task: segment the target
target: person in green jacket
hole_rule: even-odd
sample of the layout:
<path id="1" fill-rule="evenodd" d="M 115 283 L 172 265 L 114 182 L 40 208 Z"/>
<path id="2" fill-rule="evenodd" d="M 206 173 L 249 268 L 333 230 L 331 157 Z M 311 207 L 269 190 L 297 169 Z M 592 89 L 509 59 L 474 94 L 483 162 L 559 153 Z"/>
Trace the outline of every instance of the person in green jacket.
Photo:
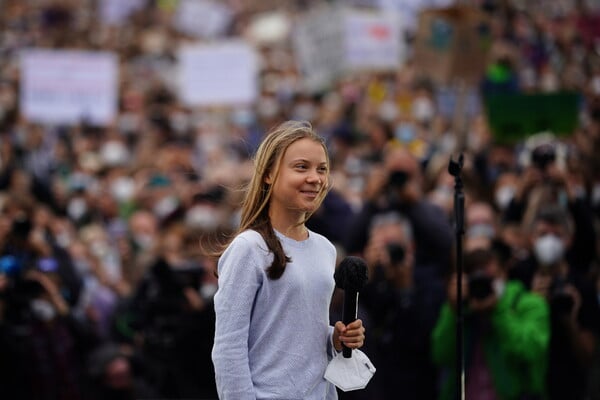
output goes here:
<path id="1" fill-rule="evenodd" d="M 464 273 L 461 287 L 464 301 L 464 345 L 465 395 L 468 400 L 503 400 L 544 399 L 545 379 L 550 331 L 549 307 L 542 297 L 526 290 L 520 282 L 506 280 L 506 272 L 496 252 L 490 249 L 477 249 L 466 253 L 464 261 Z M 449 282 L 447 301 L 442 307 L 432 334 L 432 360 L 444 371 L 440 395 L 440 400 L 454 399 L 456 394 L 456 313 L 457 295 L 455 274 Z"/>

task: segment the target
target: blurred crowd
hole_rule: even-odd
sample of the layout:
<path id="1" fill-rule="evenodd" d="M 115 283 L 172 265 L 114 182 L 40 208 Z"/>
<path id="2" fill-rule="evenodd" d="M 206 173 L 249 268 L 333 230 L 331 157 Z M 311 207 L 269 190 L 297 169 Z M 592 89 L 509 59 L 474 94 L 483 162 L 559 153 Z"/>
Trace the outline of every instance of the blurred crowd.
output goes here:
<path id="1" fill-rule="evenodd" d="M 365 390 L 339 394 L 346 399 L 422 399 L 451 398 L 456 374 L 455 325 L 457 310 L 454 214 L 455 179 L 447 171 L 449 158 L 464 153 L 462 176 L 465 198 L 464 265 L 466 389 L 469 399 L 600 399 L 600 158 L 600 9 L 593 1 L 512 1 L 476 0 L 467 2 L 490 16 L 493 53 L 478 85 L 472 89 L 463 124 L 456 125 L 457 87 L 437 84 L 423 75 L 411 57 L 396 71 L 351 73 L 340 76 L 331 87 L 315 94 L 304 90 L 290 39 L 260 46 L 260 95 L 254 104 L 236 107 L 189 107 L 180 102 L 171 84 L 177 45 L 194 40 L 171 26 L 176 1 L 147 1 L 122 24 L 102 24 L 98 17 L 97 0 L 1 0 L 0 25 L 0 384 L 4 398 L 51 399 L 217 398 L 210 355 L 214 330 L 212 297 L 216 290 L 215 261 L 201 252 L 237 227 L 239 199 L 252 167 L 252 154 L 265 131 L 287 118 L 307 120 L 327 139 L 332 162 L 333 188 L 308 225 L 336 244 L 340 256 L 361 255 L 369 265 L 369 282 L 361 296 L 359 313 L 368 331 L 364 349 L 379 370 Z M 119 56 L 118 116 L 110 126 L 37 124 L 27 121 L 19 111 L 19 50 L 27 47 L 110 50 Z M 490 93 L 551 93 L 565 90 L 579 93 L 578 127 L 567 137 L 545 132 L 512 144 L 498 143 L 487 121 L 481 99 Z M 225 37 L 242 37 L 252 16 L 264 10 L 248 1 L 227 0 L 232 16 Z M 296 17 L 318 1 L 287 1 L 282 8 Z M 332 301 L 332 321 L 342 312 L 339 291 Z M 410 49 L 415 31 L 403 32 Z"/>

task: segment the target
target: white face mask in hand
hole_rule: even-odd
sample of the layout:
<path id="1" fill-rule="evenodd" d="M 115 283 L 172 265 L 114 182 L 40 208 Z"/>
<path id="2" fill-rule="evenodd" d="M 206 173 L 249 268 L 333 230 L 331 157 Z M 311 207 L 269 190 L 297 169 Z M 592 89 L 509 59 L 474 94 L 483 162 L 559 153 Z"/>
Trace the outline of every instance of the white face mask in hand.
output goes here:
<path id="1" fill-rule="evenodd" d="M 366 355 L 358 349 L 353 349 L 351 358 L 344 358 L 342 352 L 338 353 L 330 362 L 324 375 L 325 379 L 332 383 L 344 392 L 365 388 L 367 384 L 375 373 L 376 369 Z"/>

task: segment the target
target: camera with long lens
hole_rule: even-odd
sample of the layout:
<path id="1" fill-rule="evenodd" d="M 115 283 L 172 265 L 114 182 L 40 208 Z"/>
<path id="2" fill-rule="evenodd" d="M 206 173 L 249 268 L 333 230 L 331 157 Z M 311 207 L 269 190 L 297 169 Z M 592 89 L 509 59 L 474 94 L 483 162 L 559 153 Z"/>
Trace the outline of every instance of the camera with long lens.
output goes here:
<path id="1" fill-rule="evenodd" d="M 464 267 L 467 274 L 468 284 L 468 297 L 472 299 L 482 300 L 494 294 L 493 281 L 493 277 L 485 272 L 487 266 L 497 257 L 493 250 L 489 249 L 478 248 L 466 253 L 464 261 Z"/>
<path id="2" fill-rule="evenodd" d="M 478 271 L 469 275 L 468 280 L 468 294 L 469 298 L 480 300 L 487 298 L 493 294 L 493 281 L 491 277 L 480 271 Z"/>
<path id="3" fill-rule="evenodd" d="M 165 259 L 160 258 L 151 269 L 159 285 L 161 293 L 165 294 L 180 294 L 185 288 L 190 287 L 195 289 L 199 289 L 205 271 L 202 265 L 190 262 L 175 266 L 171 266 Z"/>
<path id="4" fill-rule="evenodd" d="M 391 171 L 388 178 L 388 185 L 390 188 L 401 189 L 405 185 L 408 180 L 409 176 L 405 171 L 397 170 L 393 171 Z"/>
<path id="5" fill-rule="evenodd" d="M 531 154 L 531 158 L 532 164 L 540 170 L 544 170 L 551 164 L 556 160 L 556 151 L 553 145 L 549 144 L 542 144 L 533 149 Z"/>
<path id="6" fill-rule="evenodd" d="M 405 257 L 405 251 L 403 246 L 397 243 L 387 243 L 386 248 L 390 261 L 393 266 L 397 266 L 403 262 Z"/>
<path id="7" fill-rule="evenodd" d="M 398 205 L 402 203 L 402 197 L 399 193 L 405 186 L 409 179 L 409 175 L 407 172 L 400 170 L 396 170 L 394 171 L 390 171 L 388 178 L 387 185 L 387 194 L 389 203 L 393 205 Z"/>
<path id="8" fill-rule="evenodd" d="M 183 289 L 184 288 L 189 287 L 193 288 L 197 290 L 200 288 L 202 279 L 205 274 L 205 270 L 202 265 L 194 263 L 187 263 L 186 265 L 176 268 L 172 269 L 174 280 L 178 286 Z"/>
<path id="9" fill-rule="evenodd" d="M 553 314 L 559 316 L 563 316 L 571 313 L 573 309 L 574 305 L 574 300 L 571 294 L 565 290 L 567 284 L 565 280 L 557 278 L 553 280 L 549 291 L 550 295 L 550 299 L 549 301 L 551 310 Z"/>
<path id="10" fill-rule="evenodd" d="M 148 284 L 151 289 L 147 289 L 140 298 L 139 303 L 140 311 L 137 312 L 145 317 L 143 322 L 136 327 L 143 331 L 145 349 L 155 357 L 166 360 L 173 357 L 173 349 L 177 346 L 177 342 L 182 330 L 182 321 L 187 321 L 188 309 L 188 303 L 184 295 L 184 291 L 189 288 L 196 290 L 200 288 L 202 278 L 204 274 L 203 265 L 191 262 L 173 265 L 163 258 L 159 258 L 152 267 L 152 279 Z"/>

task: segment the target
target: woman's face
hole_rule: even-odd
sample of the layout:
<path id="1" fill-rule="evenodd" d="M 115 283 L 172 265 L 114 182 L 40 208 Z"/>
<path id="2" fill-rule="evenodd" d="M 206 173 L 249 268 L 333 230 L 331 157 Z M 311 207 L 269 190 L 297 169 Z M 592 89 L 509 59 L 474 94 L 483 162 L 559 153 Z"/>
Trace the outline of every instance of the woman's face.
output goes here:
<path id="1" fill-rule="evenodd" d="M 325 150 L 321 144 L 311 139 L 305 138 L 292 143 L 283 154 L 280 164 L 277 180 L 269 174 L 265 180 L 269 184 L 273 184 L 270 206 L 271 212 L 299 212 L 303 213 L 315 211 L 319 204 L 321 192 L 327 188 L 328 166 Z"/>

